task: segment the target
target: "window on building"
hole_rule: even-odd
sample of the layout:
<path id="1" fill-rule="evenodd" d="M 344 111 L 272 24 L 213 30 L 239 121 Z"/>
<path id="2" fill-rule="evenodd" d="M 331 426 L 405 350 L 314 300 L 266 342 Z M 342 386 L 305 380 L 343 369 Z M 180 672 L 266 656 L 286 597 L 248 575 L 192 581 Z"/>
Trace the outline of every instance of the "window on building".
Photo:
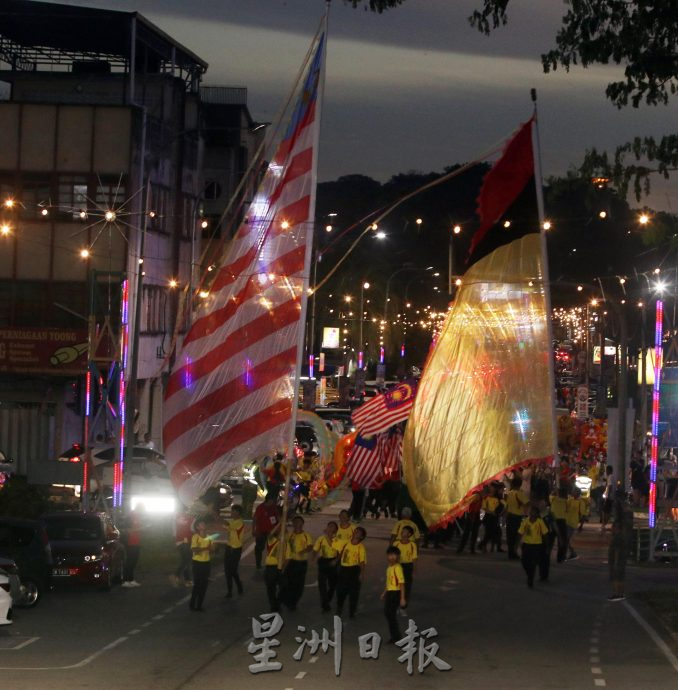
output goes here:
<path id="1" fill-rule="evenodd" d="M 203 195 L 205 200 L 216 200 L 220 198 L 222 193 L 222 188 L 220 184 L 214 180 L 206 182 Z"/>
<path id="2" fill-rule="evenodd" d="M 27 219 L 39 218 L 48 219 L 53 209 L 54 200 L 52 195 L 51 180 L 48 175 L 38 177 L 25 177 L 22 182 L 20 195 L 22 204 L 21 211 L 23 217 Z M 45 209 L 48 215 L 42 214 Z"/>
<path id="3" fill-rule="evenodd" d="M 95 199 L 98 210 L 105 209 L 103 210 L 119 208 L 126 200 L 126 192 L 124 180 L 122 179 L 113 180 L 109 179 L 97 179 L 97 189 Z"/>
<path id="4" fill-rule="evenodd" d="M 60 175 L 58 182 L 58 198 L 57 196 L 59 214 L 63 218 L 68 218 L 80 220 L 82 211 L 85 211 L 93 205 L 89 202 L 87 178 L 84 176 Z"/>
<path id="5" fill-rule="evenodd" d="M 150 285 L 143 285 L 143 291 L 141 329 L 141 333 L 162 333 L 166 331 L 166 315 L 168 296 L 167 290 L 164 286 Z"/>
<path id="6" fill-rule="evenodd" d="M 171 193 L 169 189 L 153 184 L 151 186 L 151 193 L 150 208 L 155 214 L 151 220 L 149 228 L 159 232 L 169 232 L 171 225 L 169 218 L 174 215 L 171 200 Z"/>

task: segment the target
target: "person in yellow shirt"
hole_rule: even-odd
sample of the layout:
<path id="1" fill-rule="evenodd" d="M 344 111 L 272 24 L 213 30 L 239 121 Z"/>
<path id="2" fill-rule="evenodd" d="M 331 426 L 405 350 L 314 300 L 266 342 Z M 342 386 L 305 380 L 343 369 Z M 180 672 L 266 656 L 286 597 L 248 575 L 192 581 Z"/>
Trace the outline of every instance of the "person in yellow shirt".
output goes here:
<path id="1" fill-rule="evenodd" d="M 535 571 L 538 564 L 540 571 L 540 580 L 545 581 L 548 577 L 544 567 L 543 551 L 548 534 L 548 529 L 541 517 L 537 506 L 531 506 L 529 517 L 523 519 L 519 528 L 519 534 L 522 538 L 522 564 L 527 576 L 527 584 L 529 588 L 533 588 Z"/>
<path id="2" fill-rule="evenodd" d="M 265 546 L 264 575 L 267 593 L 271 612 L 278 612 L 280 609 L 280 574 L 286 563 L 289 554 L 289 550 L 286 546 L 283 556 L 283 568 L 279 568 L 280 537 L 281 523 L 278 523 L 267 535 Z"/>
<path id="3" fill-rule="evenodd" d="M 402 566 L 397 562 L 401 554 L 397 546 L 389 546 L 386 551 L 388 564 L 386 571 L 386 579 L 385 588 L 381 595 L 381 599 L 384 600 L 384 613 L 388 622 L 390 637 L 387 644 L 395 644 L 401 637 L 397 616 L 398 608 L 405 609 L 407 602 L 405 591 L 405 578 Z"/>
<path id="4" fill-rule="evenodd" d="M 566 515 L 567 517 L 568 490 L 566 486 L 561 486 L 558 490 L 558 494 L 551 497 L 551 503 L 550 507 L 552 516 L 553 516 L 558 543 L 557 552 L 557 562 L 560 563 L 564 562 L 567 556 L 568 547 Z"/>
<path id="5" fill-rule="evenodd" d="M 300 516 L 294 516 L 292 523 L 292 532 L 287 535 L 287 541 L 289 552 L 289 559 L 285 568 L 285 584 L 284 591 L 281 595 L 281 601 L 292 611 L 296 610 L 297 605 L 303 594 L 308 564 L 308 558 L 313 549 L 313 540 L 310 534 L 304 530 L 304 519 Z"/>
<path id="6" fill-rule="evenodd" d="M 484 526 L 484 534 L 479 546 L 484 553 L 487 549 L 487 544 L 489 543 L 492 551 L 496 550 L 502 553 L 501 542 L 502 537 L 501 533 L 500 518 L 505 508 L 505 504 L 500 495 L 500 490 L 504 487 L 498 483 L 494 482 L 489 486 L 489 493 L 483 498 L 482 509 L 484 512 L 483 522 Z"/>
<path id="7" fill-rule="evenodd" d="M 228 540 L 225 547 L 224 562 L 224 571 L 227 587 L 227 591 L 226 598 L 232 598 L 233 588 L 233 583 L 235 582 L 239 596 L 243 594 L 243 588 L 239 573 L 239 564 L 241 557 L 245 526 L 242 517 L 242 509 L 240 505 L 233 505 L 231 508 L 231 520 L 225 523 L 228 533 Z"/>
<path id="8" fill-rule="evenodd" d="M 506 537 L 509 560 L 515 560 L 519 558 L 517 551 L 517 547 L 519 539 L 518 531 L 521 523 L 525 515 L 529 500 L 526 494 L 521 489 L 522 479 L 516 475 L 511 482 L 511 488 L 508 493 L 506 499 Z"/>
<path id="9" fill-rule="evenodd" d="M 411 520 L 412 512 L 409 507 L 405 507 L 402 511 L 400 520 L 396 522 L 391 533 L 391 543 L 394 544 L 400 539 L 401 531 L 404 526 L 407 526 L 411 528 L 414 541 L 418 543 L 421 537 L 420 531 L 416 523 Z"/>
<path id="10" fill-rule="evenodd" d="M 211 539 L 207 535 L 205 520 L 198 520 L 195 525 L 195 532 L 192 536 L 191 543 L 193 580 L 193 586 L 189 605 L 189 609 L 193 611 L 204 611 L 203 604 L 209 582 L 211 555 L 214 549 L 214 545 Z"/>
<path id="11" fill-rule="evenodd" d="M 330 521 L 327 525 L 324 534 L 317 538 L 313 548 L 317 560 L 318 570 L 318 585 L 321 603 L 321 608 L 324 613 L 332 610 L 330 605 L 336 589 L 337 581 L 337 566 L 339 553 L 338 549 L 343 546 L 343 542 L 338 541 L 336 537 L 338 526 L 336 522 Z"/>
<path id="12" fill-rule="evenodd" d="M 405 525 L 401 531 L 400 539 L 395 544 L 399 551 L 399 561 L 403 571 L 405 579 L 405 598 L 409 606 L 411 595 L 415 565 L 418 557 L 417 544 L 412 540 L 413 534 L 411 527 Z M 403 608 L 403 615 L 407 615 L 405 614 Z"/>
<path id="13" fill-rule="evenodd" d="M 358 526 L 354 531 L 351 541 L 343 545 L 340 556 L 337 586 L 337 615 L 341 617 L 345 599 L 349 597 L 349 617 L 354 618 L 357 609 L 361 586 L 366 564 L 366 551 L 363 542 L 366 537 L 366 532 L 363 528 Z"/>
<path id="14" fill-rule="evenodd" d="M 336 538 L 343 542 L 350 542 L 356 527 L 350 521 L 350 516 L 348 510 L 342 510 L 339 514 L 339 523 Z"/>
<path id="15" fill-rule="evenodd" d="M 578 496 L 573 495 L 567 499 L 566 512 L 566 521 L 567 537 L 568 551 L 567 560 L 573 560 L 579 558 L 573 547 L 572 544 L 573 537 L 580 523 L 581 515 L 581 505 Z"/>

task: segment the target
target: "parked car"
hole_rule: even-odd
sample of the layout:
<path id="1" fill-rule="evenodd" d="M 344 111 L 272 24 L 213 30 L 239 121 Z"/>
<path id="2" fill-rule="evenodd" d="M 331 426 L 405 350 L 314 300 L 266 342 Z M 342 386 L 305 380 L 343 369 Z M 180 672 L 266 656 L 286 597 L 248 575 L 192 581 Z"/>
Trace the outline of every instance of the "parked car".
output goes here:
<path id="1" fill-rule="evenodd" d="M 0 569 L 0 626 L 7 625 L 12 623 L 12 616 L 13 602 L 10 593 L 10 576 Z"/>
<path id="2" fill-rule="evenodd" d="M 0 517 L 0 557 L 13 561 L 16 565 L 21 586 L 22 595 L 20 599 L 15 599 L 18 606 L 29 607 L 36 605 L 42 596 L 51 586 L 52 562 L 52 555 L 45 524 L 39 521 L 5 517 Z"/>
<path id="3" fill-rule="evenodd" d="M 82 585 L 97 585 L 104 589 L 110 589 L 113 584 L 122 580 L 125 552 L 119 533 L 109 516 L 103 513 L 64 512 L 44 515 L 42 519 L 46 525 L 53 556 L 52 576 L 55 583 L 70 582 Z"/>

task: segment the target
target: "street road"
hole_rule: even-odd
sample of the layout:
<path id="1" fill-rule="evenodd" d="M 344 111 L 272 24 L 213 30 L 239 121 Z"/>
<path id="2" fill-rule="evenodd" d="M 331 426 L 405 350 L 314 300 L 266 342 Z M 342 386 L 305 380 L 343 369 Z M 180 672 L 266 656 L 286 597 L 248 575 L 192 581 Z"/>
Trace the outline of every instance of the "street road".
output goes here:
<path id="1" fill-rule="evenodd" d="M 304 596 L 297 612 L 283 612 L 284 625 L 275 648 L 282 670 L 252 675 L 247 667 L 255 662 L 247 648 L 252 639 L 252 617 L 268 612 L 263 580 L 255 570 L 251 550 L 242 563 L 245 596 L 227 601 L 220 560 L 215 566 L 203 614 L 188 611 L 187 590 L 171 588 L 165 573 L 139 572 L 143 587 L 132 589 L 115 588 L 109 593 L 65 589 L 49 595 L 33 610 L 17 611 L 15 624 L 0 631 L 0 687 L 7 690 L 86 688 L 178 689 L 255 688 L 259 690 L 321 690 L 325 688 L 457 688 L 465 690 L 614 688 L 666 690 L 678 688 L 678 644 L 661 633 L 669 647 L 662 652 L 662 639 L 653 640 L 638 620 L 633 596 L 623 603 L 607 603 L 608 585 L 601 538 L 592 525 L 581 542 L 579 560 L 552 567 L 551 582 L 529 591 L 519 563 L 506 561 L 506 554 L 457 555 L 453 548 L 421 550 L 409 614 L 420 632 L 435 626 L 439 648 L 438 657 L 453 666 L 448 673 L 429 665 L 420 675 L 416 653 L 412 677 L 398 658 L 404 651 L 385 644 L 389 636 L 379 597 L 383 584 L 386 545 L 393 520 L 364 521 L 368 534 L 368 567 L 357 618 L 343 621 L 341 676 L 335 677 L 333 649 L 310 654 L 308 648 L 299 662 L 292 658 L 299 645 L 294 638 L 309 639 L 312 629 L 321 634 L 323 626 L 333 635 L 333 615 L 320 613 L 315 567 L 311 565 Z M 629 567 L 628 591 L 676 583 L 676 569 Z M 358 636 L 377 631 L 383 640 L 378 659 L 360 659 Z M 344 504 L 340 502 L 306 522 L 315 537 Z M 408 621 L 401 618 L 401 628 L 404 634 Z"/>

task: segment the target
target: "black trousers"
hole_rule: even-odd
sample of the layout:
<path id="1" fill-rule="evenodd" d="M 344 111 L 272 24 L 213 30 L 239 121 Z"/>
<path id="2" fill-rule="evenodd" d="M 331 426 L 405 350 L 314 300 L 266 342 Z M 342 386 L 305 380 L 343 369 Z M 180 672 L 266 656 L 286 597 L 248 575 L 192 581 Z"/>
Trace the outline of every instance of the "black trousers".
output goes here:
<path id="1" fill-rule="evenodd" d="M 256 536 L 255 541 L 255 549 L 254 549 L 256 568 L 261 570 L 262 564 L 262 557 L 265 547 L 268 535 L 266 534 Z"/>
<path id="2" fill-rule="evenodd" d="M 496 546 L 497 549 L 501 548 L 501 529 L 498 515 L 490 513 L 486 513 L 484 519 L 485 530 L 480 546 L 484 548 L 489 542 L 492 546 Z"/>
<path id="3" fill-rule="evenodd" d="M 318 584 L 322 611 L 330 610 L 330 604 L 336 590 L 338 574 L 337 571 L 336 559 L 324 558 L 318 558 Z"/>
<path id="4" fill-rule="evenodd" d="M 508 513 L 506 519 L 506 531 L 508 554 L 509 558 L 517 557 L 518 531 L 524 516 Z"/>
<path id="5" fill-rule="evenodd" d="M 365 489 L 360 490 L 352 492 L 352 501 L 349 510 L 350 515 L 354 520 L 359 521 L 362 519 L 363 505 L 365 497 Z"/>
<path id="6" fill-rule="evenodd" d="M 270 609 L 273 613 L 279 611 L 280 600 L 279 598 L 280 572 L 277 565 L 266 565 L 264 576 Z"/>
<path id="7" fill-rule="evenodd" d="M 203 604 L 206 593 L 208 587 L 210 571 L 210 561 L 205 561 L 207 562 L 192 560 L 193 580 L 193 585 L 189 607 L 191 609 L 201 609 Z"/>
<path id="8" fill-rule="evenodd" d="M 233 582 L 235 582 L 238 592 L 242 595 L 243 589 L 238 570 L 242 551 L 242 548 L 233 548 L 226 545 L 224 559 L 224 571 L 228 593 L 231 594 L 233 589 Z"/>
<path id="9" fill-rule="evenodd" d="M 539 567 L 540 571 L 540 579 L 546 579 L 543 569 L 544 565 L 543 553 L 544 549 L 544 545 L 523 544 L 521 561 L 527 576 L 527 582 L 529 586 L 533 585 L 536 568 Z"/>
<path id="10" fill-rule="evenodd" d="M 396 591 L 387 591 L 384 600 L 384 613 L 388 623 L 389 629 L 390 639 L 394 641 L 400 640 L 401 636 L 397 615 L 400 602 L 400 590 Z"/>
<path id="11" fill-rule="evenodd" d="M 566 520 L 564 519 L 555 519 L 555 527 L 558 541 L 557 552 L 557 562 L 561 563 L 567 558 L 568 544 L 568 536 Z"/>
<path id="12" fill-rule="evenodd" d="M 134 572 L 139 560 L 141 547 L 140 545 L 127 545 L 126 550 L 123 579 L 125 581 L 134 581 Z"/>
<path id="13" fill-rule="evenodd" d="M 179 564 L 175 572 L 175 577 L 188 581 L 191 579 L 191 569 L 192 553 L 190 544 L 186 543 L 181 543 L 177 545 L 177 551 L 179 559 Z"/>
<path id="14" fill-rule="evenodd" d="M 410 596 L 413 583 L 413 577 L 414 563 L 401 563 L 405 581 L 405 595 L 406 605 L 410 605 Z"/>
<path id="15" fill-rule="evenodd" d="M 286 606 L 292 610 L 296 609 L 297 604 L 303 595 L 308 563 L 305 561 L 290 560 L 287 565 L 285 571 L 285 584 L 284 591 L 281 595 L 281 599 Z"/>
<path id="16" fill-rule="evenodd" d="M 349 601 L 349 614 L 352 618 L 356 612 L 360 593 L 361 585 L 360 577 L 361 571 L 361 566 L 339 566 L 337 585 L 337 614 L 341 615 L 346 598 L 348 597 Z"/>
<path id="17" fill-rule="evenodd" d="M 476 544 L 477 544 L 480 521 L 478 514 L 476 512 L 472 518 L 470 514 L 467 514 L 464 524 L 464 527 L 460 543 L 457 550 L 458 553 L 463 552 L 470 536 L 470 549 L 471 553 L 475 553 Z"/>

